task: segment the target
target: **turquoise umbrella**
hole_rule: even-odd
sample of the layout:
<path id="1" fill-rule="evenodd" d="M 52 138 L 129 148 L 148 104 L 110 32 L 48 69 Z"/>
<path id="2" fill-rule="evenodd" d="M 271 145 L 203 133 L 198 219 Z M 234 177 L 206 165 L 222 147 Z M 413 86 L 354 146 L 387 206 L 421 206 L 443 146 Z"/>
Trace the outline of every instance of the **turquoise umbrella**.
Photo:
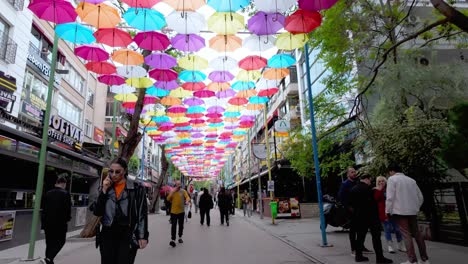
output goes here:
<path id="1" fill-rule="evenodd" d="M 171 119 L 167 116 L 155 116 L 157 117 L 152 117 L 151 120 L 158 123 L 167 122 L 171 121 L 169 120 Z"/>
<path id="2" fill-rule="evenodd" d="M 224 125 L 224 123 L 211 123 L 207 125 L 210 127 L 223 127 Z"/>
<path id="3" fill-rule="evenodd" d="M 226 117 L 238 117 L 242 114 L 239 112 L 225 112 L 223 115 Z"/>
<path id="4" fill-rule="evenodd" d="M 191 114 L 196 113 L 203 113 L 206 109 L 206 108 L 199 106 L 192 106 L 187 109 L 187 113 Z"/>
<path id="5" fill-rule="evenodd" d="M 218 12 L 235 12 L 249 5 L 250 4 L 250 0 L 208 0 L 207 3 L 210 6 Z"/>
<path id="6" fill-rule="evenodd" d="M 276 54 L 268 60 L 268 66 L 272 68 L 287 68 L 291 66 L 296 63 L 296 59 L 290 55 L 288 54 Z"/>
<path id="7" fill-rule="evenodd" d="M 231 87 L 233 89 L 237 91 L 249 90 L 250 89 L 255 88 L 255 83 L 250 81 L 251 82 L 238 81 L 234 83 L 233 83 Z"/>
<path id="8" fill-rule="evenodd" d="M 63 24 L 57 25 L 55 31 L 58 36 L 63 39 L 72 43 L 79 44 L 90 44 L 96 41 L 95 37 L 93 35 L 93 31 L 90 29 L 77 23 L 67 23 Z"/>
<path id="9" fill-rule="evenodd" d="M 166 26 L 166 21 L 163 15 L 159 12 L 153 9 L 143 8 L 129 8 L 122 16 L 127 22 L 131 26 L 140 30 L 145 31 L 159 30 Z"/>
<path id="10" fill-rule="evenodd" d="M 249 98 L 249 103 L 256 104 L 263 104 L 269 101 L 270 100 L 266 97 L 256 96 L 252 96 L 254 97 Z"/>
<path id="11" fill-rule="evenodd" d="M 183 70 L 179 75 L 179 79 L 184 81 L 187 82 L 202 82 L 206 79 L 206 75 L 203 73 L 199 71 L 195 71 Z"/>
<path id="12" fill-rule="evenodd" d="M 233 135 L 245 135 L 248 133 L 246 131 L 238 130 L 240 131 L 234 130 L 233 133 Z"/>
<path id="13" fill-rule="evenodd" d="M 166 96 L 171 92 L 166 90 L 154 87 L 152 87 L 148 89 L 147 88 L 146 93 L 153 96 L 162 97 Z"/>

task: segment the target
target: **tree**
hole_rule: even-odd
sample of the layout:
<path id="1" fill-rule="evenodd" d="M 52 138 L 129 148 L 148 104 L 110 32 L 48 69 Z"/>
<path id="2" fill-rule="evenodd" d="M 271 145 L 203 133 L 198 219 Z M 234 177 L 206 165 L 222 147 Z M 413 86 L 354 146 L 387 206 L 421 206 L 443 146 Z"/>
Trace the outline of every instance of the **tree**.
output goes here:
<path id="1" fill-rule="evenodd" d="M 450 110 L 448 116 L 448 122 L 451 128 L 450 132 L 445 136 L 443 141 L 442 156 L 448 165 L 458 170 L 468 176 L 468 172 L 466 171 L 468 167 L 468 161 L 464 158 L 459 158 L 465 156 L 468 149 L 468 123 L 465 121 L 468 120 L 468 103 L 465 102 L 457 105 Z"/>
<path id="2" fill-rule="evenodd" d="M 140 159 L 135 155 L 133 155 L 130 159 L 128 163 L 128 169 L 129 173 L 131 173 L 137 175 L 140 169 Z"/>

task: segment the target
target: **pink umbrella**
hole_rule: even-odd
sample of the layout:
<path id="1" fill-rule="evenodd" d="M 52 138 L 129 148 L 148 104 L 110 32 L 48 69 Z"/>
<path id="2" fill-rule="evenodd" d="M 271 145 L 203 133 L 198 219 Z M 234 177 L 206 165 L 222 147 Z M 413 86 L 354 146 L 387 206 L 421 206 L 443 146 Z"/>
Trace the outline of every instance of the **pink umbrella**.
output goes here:
<path id="1" fill-rule="evenodd" d="M 121 0 L 124 2 L 130 6 L 130 7 L 141 8 L 151 8 L 158 3 L 162 1 L 160 0 Z M 98 1 L 96 0 L 91 0 L 92 1 Z M 89 0 L 85 0 L 85 1 L 89 1 Z M 98 0 L 100 1 L 102 0 Z"/>
<path id="2" fill-rule="evenodd" d="M 204 116 L 203 113 L 188 113 L 184 116 L 191 118 L 202 118 Z"/>
<path id="3" fill-rule="evenodd" d="M 214 71 L 209 74 L 208 78 L 214 82 L 228 82 L 234 79 L 234 75 L 227 71 Z"/>
<path id="4" fill-rule="evenodd" d="M 158 97 L 147 95 L 146 94 L 143 101 L 144 105 L 150 104 L 154 104 L 160 101 L 160 99 Z"/>
<path id="5" fill-rule="evenodd" d="M 175 58 L 170 55 L 163 53 L 154 53 L 145 57 L 145 63 L 150 66 L 154 68 L 161 69 L 169 69 L 177 65 L 177 61 L 176 58 Z"/>
<path id="6" fill-rule="evenodd" d="M 221 118 L 211 118 L 206 121 L 209 123 L 219 123 L 223 122 L 223 119 Z"/>
<path id="7" fill-rule="evenodd" d="M 174 113 L 185 113 L 187 112 L 187 108 L 184 107 L 179 105 L 174 105 L 176 106 L 172 106 L 167 109 L 167 112 Z"/>
<path id="8" fill-rule="evenodd" d="M 61 24 L 66 23 L 75 22 L 77 15 L 75 9 L 70 2 L 62 0 L 34 0 L 36 1 L 31 1 L 28 7 L 38 18 L 57 24 Z"/>
<path id="9" fill-rule="evenodd" d="M 215 96 L 215 92 L 214 92 L 210 90 L 202 90 L 194 92 L 194 96 L 196 97 L 203 98 L 207 98 Z"/>
<path id="10" fill-rule="evenodd" d="M 157 81 L 154 85 L 155 87 L 160 88 L 166 90 L 173 90 L 179 87 L 180 85 L 176 82 L 178 81 L 174 80 L 172 81 Z"/>
<path id="11" fill-rule="evenodd" d="M 84 60 L 95 61 L 104 61 L 110 58 L 109 54 L 103 49 L 97 46 L 89 45 L 82 45 L 84 46 L 80 46 L 75 49 L 75 55 L 84 59 Z"/>
<path id="12" fill-rule="evenodd" d="M 228 102 L 229 104 L 234 105 L 243 105 L 248 103 L 248 100 L 246 98 L 238 97 L 234 97 L 228 100 Z"/>
<path id="13" fill-rule="evenodd" d="M 165 34 L 154 31 L 149 31 L 145 32 L 141 32 L 137 33 L 133 40 L 140 48 L 148 50 L 165 50 L 170 44 L 169 38 L 165 35 Z"/>
<path id="14" fill-rule="evenodd" d="M 125 83 L 125 79 L 122 77 L 118 75 L 102 75 L 98 77 L 98 81 L 105 84 L 110 85 L 121 85 Z"/>
<path id="15" fill-rule="evenodd" d="M 159 81 L 163 81 L 167 82 L 176 80 L 178 77 L 178 73 L 173 70 L 167 69 L 154 69 L 150 71 L 149 70 L 149 75 L 154 79 Z"/>
<path id="16" fill-rule="evenodd" d="M 188 98 L 183 101 L 184 104 L 191 106 L 196 106 L 204 104 L 204 101 L 201 99 L 194 97 L 190 98 Z"/>
<path id="17" fill-rule="evenodd" d="M 220 91 L 216 93 L 216 97 L 219 98 L 219 99 L 232 97 L 236 95 L 236 91 L 235 91 L 232 89 L 227 89 L 229 90 L 221 91 Z"/>
<path id="18" fill-rule="evenodd" d="M 191 52 L 195 52 L 200 50 L 206 46 L 205 41 L 205 39 L 195 34 L 178 34 L 170 40 L 173 47 L 181 51 Z"/>
<path id="19" fill-rule="evenodd" d="M 107 0 L 81 0 L 81 2 L 85 2 L 93 4 L 99 4 Z"/>
<path id="20" fill-rule="evenodd" d="M 269 97 L 277 93 L 280 90 L 277 88 L 268 88 L 266 89 L 260 90 L 258 94 L 258 96 L 267 97 Z"/>
<path id="21" fill-rule="evenodd" d="M 205 120 L 201 119 L 194 119 L 190 120 L 190 123 L 193 124 L 204 124 L 205 122 Z M 196 134 L 192 135 L 192 137 L 196 137 L 193 135 L 199 134 L 197 135 L 202 135 L 201 137 L 205 136 L 204 135 L 200 133 L 194 133 Z"/>
<path id="22" fill-rule="evenodd" d="M 222 114 L 221 113 L 213 112 L 211 113 L 207 113 L 205 116 L 209 118 L 218 118 L 222 117 Z"/>
<path id="23" fill-rule="evenodd" d="M 312 11 L 318 11 L 328 9 L 332 7 L 338 0 L 316 0 L 312 1 L 308 0 L 299 0 L 299 8 L 302 9 Z"/>

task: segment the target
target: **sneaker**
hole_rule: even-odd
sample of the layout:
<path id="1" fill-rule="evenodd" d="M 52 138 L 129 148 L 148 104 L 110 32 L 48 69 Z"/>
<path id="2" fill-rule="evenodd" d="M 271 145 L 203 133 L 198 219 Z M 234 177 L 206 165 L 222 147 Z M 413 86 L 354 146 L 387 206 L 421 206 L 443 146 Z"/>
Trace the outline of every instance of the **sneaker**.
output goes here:
<path id="1" fill-rule="evenodd" d="M 373 254 L 374 252 L 364 247 L 362 252 L 365 254 Z"/>
<path id="2" fill-rule="evenodd" d="M 407 251 L 404 241 L 400 241 L 399 243 L 398 241 L 398 250 L 402 252 L 407 252 Z"/>
<path id="3" fill-rule="evenodd" d="M 395 253 L 395 251 L 391 245 L 388 245 L 388 252 L 391 253 Z"/>
<path id="4" fill-rule="evenodd" d="M 170 246 L 175 247 L 176 245 L 175 241 L 172 240 L 170 243 Z"/>
<path id="5" fill-rule="evenodd" d="M 356 255 L 354 249 L 351 253 L 351 256 L 355 257 Z"/>
<path id="6" fill-rule="evenodd" d="M 382 259 L 379 259 L 375 262 L 378 264 L 384 264 L 388 263 L 389 264 L 394 262 L 390 259 L 383 257 Z"/>
<path id="7" fill-rule="evenodd" d="M 184 243 L 183 242 L 182 238 L 179 238 L 178 242 L 180 243 Z"/>
<path id="8" fill-rule="evenodd" d="M 53 264 L 55 263 L 47 258 L 43 258 L 45 259 L 41 259 L 40 262 L 40 263 L 45 264 Z"/>
<path id="9" fill-rule="evenodd" d="M 355 258 L 355 262 L 368 262 L 369 260 L 370 259 L 364 256 L 356 256 Z"/>

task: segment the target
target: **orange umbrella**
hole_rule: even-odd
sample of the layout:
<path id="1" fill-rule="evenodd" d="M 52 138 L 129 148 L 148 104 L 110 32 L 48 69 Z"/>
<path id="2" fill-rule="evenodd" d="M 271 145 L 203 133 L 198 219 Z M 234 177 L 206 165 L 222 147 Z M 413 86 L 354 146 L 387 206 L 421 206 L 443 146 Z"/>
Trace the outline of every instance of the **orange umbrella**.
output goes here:
<path id="1" fill-rule="evenodd" d="M 271 68 L 269 69 L 268 69 L 263 72 L 263 76 L 265 79 L 274 80 L 280 80 L 284 78 L 290 74 L 290 72 L 288 68 Z"/>
<path id="2" fill-rule="evenodd" d="M 229 83 L 225 82 L 213 82 L 209 84 L 208 85 L 207 89 L 216 92 L 223 91 L 227 90 L 231 88 L 231 85 Z"/>
<path id="3" fill-rule="evenodd" d="M 166 116 L 173 118 L 184 117 L 185 115 L 185 113 L 173 113 L 170 112 L 166 113 Z"/>
<path id="4" fill-rule="evenodd" d="M 173 8 L 177 11 L 195 11 L 201 7 L 206 5 L 206 0 L 163 0 L 163 2 L 167 4 Z"/>
<path id="5" fill-rule="evenodd" d="M 169 105 L 167 106 L 176 105 L 181 105 L 182 103 L 181 99 L 175 97 L 167 96 L 163 98 L 162 98 L 160 103 L 164 105 Z"/>
<path id="6" fill-rule="evenodd" d="M 82 21 L 98 28 L 113 28 L 121 22 L 121 18 L 118 12 L 118 10 L 113 7 L 103 3 L 97 4 L 93 4 L 85 2 L 80 2 L 75 10 Z"/>
<path id="7" fill-rule="evenodd" d="M 246 109 L 251 110 L 258 110 L 263 109 L 264 105 L 265 104 L 247 104 Z"/>
<path id="8" fill-rule="evenodd" d="M 128 49 L 121 49 L 121 50 L 114 51 L 112 55 L 112 59 L 116 62 L 118 62 L 125 65 L 139 65 L 143 63 L 144 61 L 144 57 L 139 53 L 135 51 Z"/>
<path id="9" fill-rule="evenodd" d="M 248 89 L 250 90 L 245 90 L 239 91 L 236 95 L 236 97 L 240 97 L 249 98 L 253 96 L 257 95 L 257 91 L 254 89 Z"/>
<path id="10" fill-rule="evenodd" d="M 209 40 L 209 47 L 219 52 L 223 52 L 234 51 L 242 47 L 242 39 L 234 35 L 217 35 Z"/>

